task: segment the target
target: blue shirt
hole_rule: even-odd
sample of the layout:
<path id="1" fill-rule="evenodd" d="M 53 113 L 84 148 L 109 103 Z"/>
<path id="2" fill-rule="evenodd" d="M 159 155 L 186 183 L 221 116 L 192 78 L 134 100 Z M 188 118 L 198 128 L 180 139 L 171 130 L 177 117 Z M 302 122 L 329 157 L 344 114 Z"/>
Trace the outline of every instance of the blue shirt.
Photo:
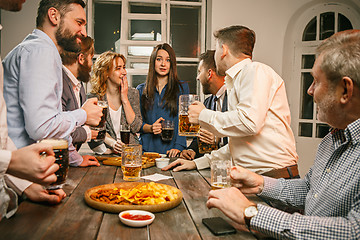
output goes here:
<path id="1" fill-rule="evenodd" d="M 292 179 L 292 180 L 264 178 L 264 189 L 260 195 L 267 198 L 279 200 L 285 204 L 294 206 L 304 210 L 304 215 L 286 213 L 279 210 L 258 204 L 259 213 L 251 219 L 251 225 L 253 229 L 267 234 L 278 239 L 360 239 L 360 122 L 360 118 L 347 126 L 346 130 L 334 130 L 324 137 L 319 147 L 314 164 L 306 175 L 304 179 Z"/>
<path id="2" fill-rule="evenodd" d="M 154 103 L 152 108 L 146 110 L 146 117 L 142 111 L 143 125 L 147 124 L 151 125 L 162 116 L 166 120 L 170 120 L 174 121 L 174 136 L 171 141 L 167 142 L 161 140 L 161 134 L 155 135 L 151 133 L 145 133 L 142 131 L 143 127 L 141 128 L 140 137 L 140 142 L 145 152 L 156 152 L 164 154 L 171 149 L 177 149 L 181 151 L 186 148 L 186 137 L 178 135 L 178 115 L 174 116 L 170 116 L 170 110 L 166 109 L 161 101 L 164 96 L 167 85 L 165 85 L 160 95 L 156 88 L 153 90 L 155 91 L 154 98 Z M 189 94 L 189 88 L 187 83 L 181 81 L 181 85 L 179 93 L 176 97 L 178 107 L 178 102 L 179 96 L 185 94 Z M 145 83 L 136 86 L 139 91 L 140 99 L 140 106 L 142 110 L 142 104 L 141 97 L 143 93 L 145 87 Z"/>
<path id="3" fill-rule="evenodd" d="M 31 144 L 40 139 L 53 137 L 58 138 L 69 138 L 70 133 L 77 127 L 85 123 L 86 119 L 86 113 L 83 109 L 79 109 L 69 112 L 62 112 L 62 104 L 61 100 L 63 88 L 62 71 L 62 62 L 57 48 L 49 36 L 39 29 L 36 29 L 28 36 L 7 55 L 3 62 L 4 70 L 4 96 L 7 107 L 7 112 L 8 134 L 18 148 Z M 70 158 L 72 165 L 77 165 L 82 162 L 82 158 L 74 149 L 71 144 L 70 149 Z"/>

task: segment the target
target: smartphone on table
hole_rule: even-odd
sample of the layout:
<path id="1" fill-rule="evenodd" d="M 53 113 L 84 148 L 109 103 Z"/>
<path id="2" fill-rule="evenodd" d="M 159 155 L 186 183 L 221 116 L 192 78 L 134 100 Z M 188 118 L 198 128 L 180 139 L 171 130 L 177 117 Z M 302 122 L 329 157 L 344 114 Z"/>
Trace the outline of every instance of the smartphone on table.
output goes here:
<path id="1" fill-rule="evenodd" d="M 236 233 L 236 229 L 221 217 L 213 217 L 209 218 L 206 218 L 202 219 L 203 224 L 215 235 L 220 235 L 227 234 Z"/>

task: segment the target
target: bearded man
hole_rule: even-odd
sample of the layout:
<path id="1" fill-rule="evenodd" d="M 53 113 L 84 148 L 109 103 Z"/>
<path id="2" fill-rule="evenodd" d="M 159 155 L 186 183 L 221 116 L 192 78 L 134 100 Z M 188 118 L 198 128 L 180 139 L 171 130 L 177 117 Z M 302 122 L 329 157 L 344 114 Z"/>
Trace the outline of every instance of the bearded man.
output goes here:
<path id="1" fill-rule="evenodd" d="M 62 107 L 63 111 L 72 111 L 80 108 L 84 103 L 86 99 L 86 95 L 85 90 L 83 83 L 87 83 L 90 79 L 91 68 L 93 64 L 92 59 L 94 55 L 94 41 L 91 37 L 87 36 L 81 40 L 81 50 L 79 53 L 64 51 L 61 53 L 61 57 L 63 64 L 63 84 L 62 103 Z M 88 125 L 84 125 L 79 127 L 72 133 L 71 132 L 72 141 L 77 150 L 79 150 L 82 144 L 96 138 L 99 131 L 91 130 Z"/>
<path id="2" fill-rule="evenodd" d="M 85 4 L 82 0 L 40 0 L 36 22 L 36 29 L 9 53 L 4 60 L 4 96 L 7 108 L 8 133 L 18 149 L 44 138 L 65 138 L 72 142 L 70 135 L 75 129 L 85 123 L 94 126 L 98 124 L 102 115 L 101 107 L 97 105 L 97 99 L 90 99 L 79 109 L 67 112 L 62 112 L 61 98 L 63 89 L 62 70 L 62 64 L 59 52 L 65 51 L 80 52 L 81 39 L 87 35 L 85 27 L 86 23 Z M 88 160 L 76 152 L 75 148 L 72 144 L 69 146 L 70 166 L 89 166 Z"/>

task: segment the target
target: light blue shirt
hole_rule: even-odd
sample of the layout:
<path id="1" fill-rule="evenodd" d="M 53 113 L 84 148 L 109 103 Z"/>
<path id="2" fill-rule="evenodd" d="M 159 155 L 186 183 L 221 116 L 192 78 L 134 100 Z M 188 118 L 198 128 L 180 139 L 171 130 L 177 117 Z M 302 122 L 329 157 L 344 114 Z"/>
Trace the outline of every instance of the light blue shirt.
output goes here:
<path id="1" fill-rule="evenodd" d="M 86 119 L 86 113 L 83 109 L 67 112 L 62 112 L 62 106 L 61 99 L 63 87 L 61 58 L 57 48 L 49 36 L 39 29 L 36 29 L 29 35 L 6 56 L 3 62 L 4 70 L 4 96 L 7 107 L 8 134 L 18 148 L 31 144 L 40 139 L 53 137 L 70 139 L 70 133 L 77 127 L 85 123 Z M 81 156 L 76 152 L 74 147 L 70 144 L 70 164 L 77 166 L 82 162 Z"/>

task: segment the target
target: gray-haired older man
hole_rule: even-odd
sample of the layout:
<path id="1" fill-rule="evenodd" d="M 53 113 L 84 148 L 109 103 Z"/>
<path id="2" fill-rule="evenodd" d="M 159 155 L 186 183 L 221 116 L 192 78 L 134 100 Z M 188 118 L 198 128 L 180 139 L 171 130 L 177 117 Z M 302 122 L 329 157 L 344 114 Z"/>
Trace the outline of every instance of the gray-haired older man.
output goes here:
<path id="1" fill-rule="evenodd" d="M 327 123 L 334 128 L 323 139 L 319 147 L 314 164 L 306 175 L 304 179 L 274 179 L 258 175 L 241 167 L 234 167 L 231 172 L 231 177 L 242 185 L 239 190 L 235 188 L 214 191 L 210 191 L 207 206 L 218 208 L 234 221 L 241 224 L 246 223 L 249 228 L 279 239 L 360 239 L 360 106 L 360 30 L 348 30 L 334 35 L 323 42 L 317 49 L 318 55 L 312 70 L 313 82 L 307 92 L 313 97 L 317 107 L 317 119 Z M 251 202 L 243 195 L 248 193 L 256 194 L 271 200 L 277 200 L 285 205 L 289 205 L 304 210 L 304 215 L 286 213 L 274 208 Z"/>

